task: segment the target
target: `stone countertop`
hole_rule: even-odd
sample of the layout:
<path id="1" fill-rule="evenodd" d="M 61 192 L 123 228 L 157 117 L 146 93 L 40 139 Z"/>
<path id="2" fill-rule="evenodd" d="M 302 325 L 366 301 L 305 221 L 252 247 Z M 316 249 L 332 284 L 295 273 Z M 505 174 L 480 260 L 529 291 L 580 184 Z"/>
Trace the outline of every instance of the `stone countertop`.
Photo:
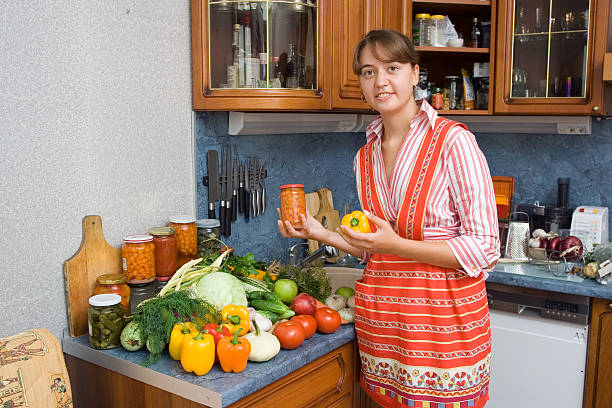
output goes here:
<path id="1" fill-rule="evenodd" d="M 555 266 L 542 265 L 527 263 L 520 263 L 499 263 L 489 275 L 486 282 L 491 282 L 523 287 L 539 289 L 563 293 L 573 294 L 606 299 L 612 299 L 612 285 L 605 285 L 591 279 L 584 279 L 574 275 L 562 273 L 553 273 Z"/>
<path id="2" fill-rule="evenodd" d="M 174 361 L 165 351 L 158 362 L 146 368 L 139 364 L 148 358 L 148 351 L 129 352 L 121 347 L 108 350 L 97 350 L 90 347 L 87 335 L 74 338 L 65 335 L 62 341 L 62 346 L 65 353 L 188 399 L 215 408 L 225 407 L 297 370 L 305 365 L 355 339 L 354 324 L 341 325 L 337 331 L 331 334 L 321 334 L 317 332 L 312 338 L 305 340 L 301 346 L 294 350 L 283 350 L 272 360 L 262 363 L 249 362 L 246 369 L 240 373 L 225 373 L 218 364 L 214 365 L 210 372 L 203 376 L 185 372 L 178 361 Z"/>

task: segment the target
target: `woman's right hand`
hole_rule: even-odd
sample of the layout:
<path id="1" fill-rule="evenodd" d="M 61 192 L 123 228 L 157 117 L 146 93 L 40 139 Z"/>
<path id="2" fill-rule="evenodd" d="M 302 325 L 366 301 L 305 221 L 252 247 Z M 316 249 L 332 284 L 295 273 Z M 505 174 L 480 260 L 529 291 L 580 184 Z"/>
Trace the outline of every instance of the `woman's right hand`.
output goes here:
<path id="1" fill-rule="evenodd" d="M 329 233 L 327 229 L 306 210 L 306 216 L 302 215 L 300 216 L 301 220 L 301 227 L 295 227 L 288 221 L 282 221 L 281 216 L 280 209 L 276 208 L 280 219 L 277 222 L 279 231 L 284 238 L 292 237 L 304 239 L 312 239 L 320 241 L 325 241 L 325 235 Z"/>

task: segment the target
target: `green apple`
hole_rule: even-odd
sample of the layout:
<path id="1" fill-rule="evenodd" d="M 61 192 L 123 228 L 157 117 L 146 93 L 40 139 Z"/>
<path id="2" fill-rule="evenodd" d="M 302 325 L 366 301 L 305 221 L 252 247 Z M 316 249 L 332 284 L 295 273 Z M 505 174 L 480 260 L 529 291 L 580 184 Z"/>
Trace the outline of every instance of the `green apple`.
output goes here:
<path id="1" fill-rule="evenodd" d="M 274 285 L 274 292 L 285 304 L 290 304 L 297 295 L 298 293 L 298 288 L 296 282 L 290 279 L 278 279 Z"/>
<path id="2" fill-rule="evenodd" d="M 336 291 L 335 294 L 337 294 L 344 297 L 346 299 L 347 299 L 355 294 L 355 290 L 350 287 L 342 286 L 343 287 L 339 287 Z"/>

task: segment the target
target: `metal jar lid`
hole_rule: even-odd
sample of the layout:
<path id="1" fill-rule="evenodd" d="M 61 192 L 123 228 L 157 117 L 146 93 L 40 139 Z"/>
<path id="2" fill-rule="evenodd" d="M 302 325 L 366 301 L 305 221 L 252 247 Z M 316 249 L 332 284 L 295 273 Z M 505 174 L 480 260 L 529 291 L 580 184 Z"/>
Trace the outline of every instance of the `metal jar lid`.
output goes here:
<path id="1" fill-rule="evenodd" d="M 169 222 L 174 223 L 182 224 L 186 224 L 195 222 L 196 218 L 192 216 L 188 215 L 179 215 L 171 217 L 170 216 Z"/>
<path id="2" fill-rule="evenodd" d="M 121 274 L 104 274 L 97 277 L 97 281 L 98 283 L 103 285 L 116 284 L 124 283 L 127 279 Z"/>
<path id="3" fill-rule="evenodd" d="M 169 236 L 175 234 L 176 230 L 174 228 L 170 227 L 153 227 L 149 229 L 148 233 L 153 236 Z"/>
<path id="4" fill-rule="evenodd" d="M 196 220 L 196 226 L 199 228 L 216 228 L 220 227 L 220 221 L 217 219 L 198 219 L 200 220 Z"/>
<path id="5" fill-rule="evenodd" d="M 98 294 L 100 295 L 95 295 L 89 298 L 89 303 L 91 306 L 95 306 L 99 307 L 116 305 L 120 303 L 122 299 L 120 295 L 114 294 Z"/>
<path id="6" fill-rule="evenodd" d="M 143 243 L 152 241 L 153 237 L 151 235 L 145 234 L 135 234 L 137 235 L 132 235 L 124 237 L 124 241 L 127 243 Z"/>

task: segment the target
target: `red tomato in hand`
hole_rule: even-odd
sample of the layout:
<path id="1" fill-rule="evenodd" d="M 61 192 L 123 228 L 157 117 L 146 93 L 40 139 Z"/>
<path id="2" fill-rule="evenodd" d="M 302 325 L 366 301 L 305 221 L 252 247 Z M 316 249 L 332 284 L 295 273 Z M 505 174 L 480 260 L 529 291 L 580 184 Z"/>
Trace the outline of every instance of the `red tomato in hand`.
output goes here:
<path id="1" fill-rule="evenodd" d="M 305 331 L 303 327 L 300 323 L 293 321 L 287 321 L 278 324 L 274 330 L 274 334 L 278 339 L 283 349 L 294 349 L 298 347 L 302 344 L 305 339 Z"/>
<path id="2" fill-rule="evenodd" d="M 338 312 L 328 307 L 322 307 L 317 309 L 314 315 L 317 324 L 317 328 L 320 332 L 325 333 L 333 333 L 340 327 L 341 323 L 341 318 Z"/>
<path id="3" fill-rule="evenodd" d="M 311 315 L 305 314 L 303 315 L 297 315 L 293 316 L 290 320 L 295 321 L 301 324 L 305 331 L 305 338 L 308 339 L 312 337 L 315 333 L 317 329 L 317 324 L 316 319 Z"/>

